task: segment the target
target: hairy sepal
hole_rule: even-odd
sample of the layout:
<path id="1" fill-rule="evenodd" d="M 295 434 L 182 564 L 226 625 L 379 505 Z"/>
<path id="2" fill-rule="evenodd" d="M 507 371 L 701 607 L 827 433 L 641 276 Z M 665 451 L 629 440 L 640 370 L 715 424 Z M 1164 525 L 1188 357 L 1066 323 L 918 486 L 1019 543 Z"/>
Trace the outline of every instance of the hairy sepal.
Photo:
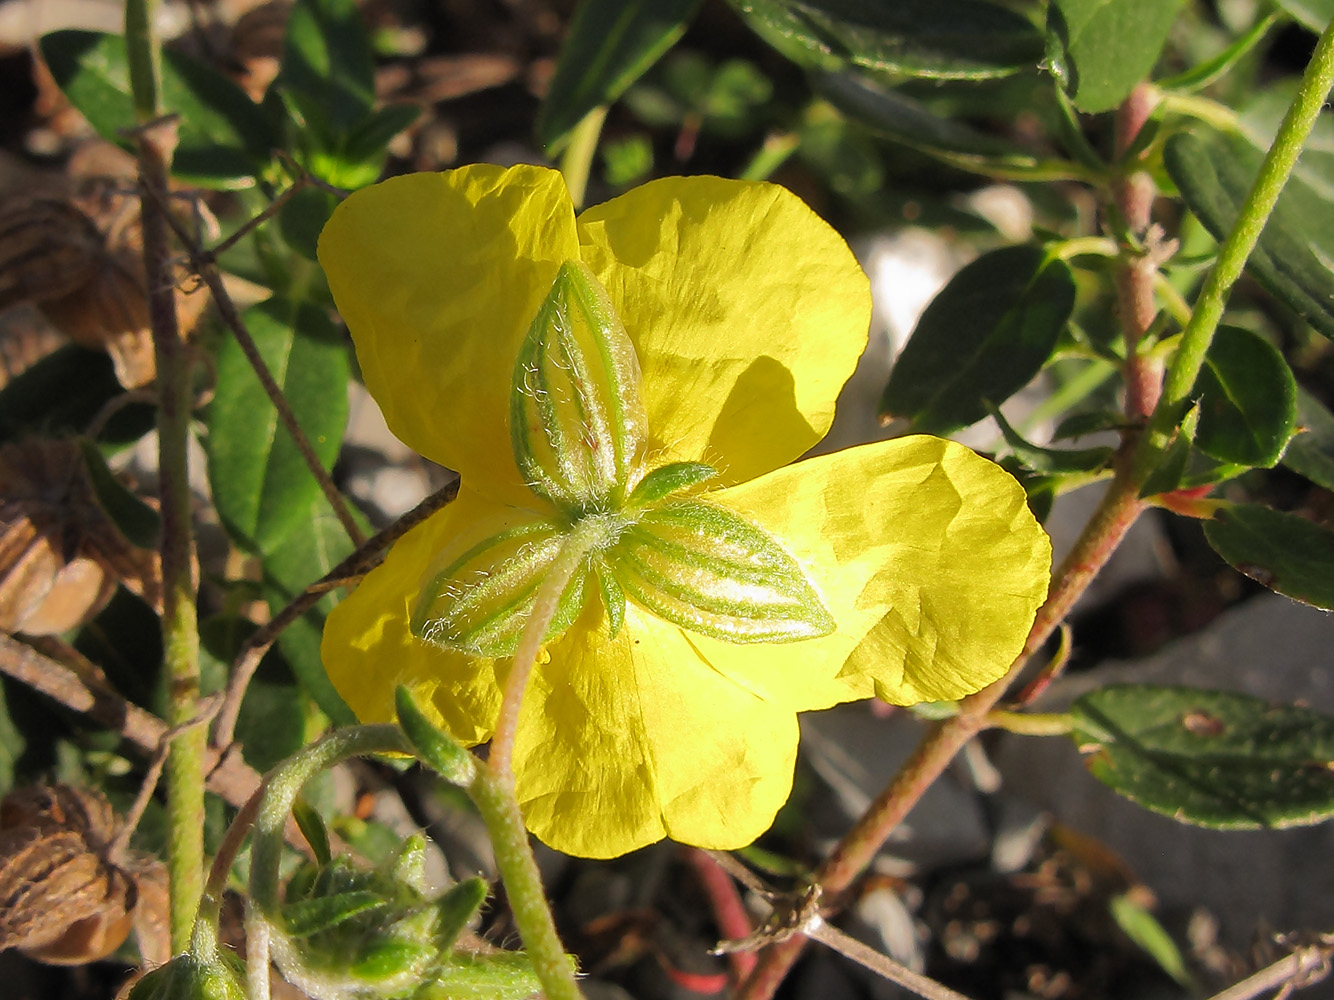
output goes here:
<path id="1" fill-rule="evenodd" d="M 511 442 L 517 467 L 532 490 L 570 518 L 613 510 L 623 502 L 646 436 L 646 416 L 640 393 L 640 370 L 634 348 L 607 294 L 589 268 L 579 260 L 563 263 L 521 346 L 512 381 L 510 401 Z"/>
<path id="2" fill-rule="evenodd" d="M 450 560 L 423 588 L 411 620 L 412 633 L 427 642 L 471 655 L 494 658 L 513 655 L 529 616 L 543 578 L 568 536 L 564 528 L 548 522 L 534 522 L 499 532 Z M 583 605 L 588 573 L 586 567 L 575 574 L 564 592 L 544 637 L 547 642 L 559 637 L 574 621 Z"/>
<path id="3" fill-rule="evenodd" d="M 639 516 L 606 556 L 606 562 L 628 597 L 666 621 L 704 635 L 734 643 L 798 641 L 830 634 L 836 625 L 798 562 L 767 533 L 736 514 L 701 501 L 678 500 Z"/>

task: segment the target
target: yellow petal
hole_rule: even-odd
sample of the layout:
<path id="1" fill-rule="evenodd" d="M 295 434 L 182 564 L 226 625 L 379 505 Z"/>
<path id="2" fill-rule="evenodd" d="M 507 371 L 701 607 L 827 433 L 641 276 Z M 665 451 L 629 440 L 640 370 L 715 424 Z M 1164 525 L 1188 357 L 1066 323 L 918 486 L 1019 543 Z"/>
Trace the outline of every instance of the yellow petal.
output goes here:
<path id="1" fill-rule="evenodd" d="M 765 697 L 804 711 L 872 694 L 897 704 L 958 699 L 999 678 L 1019 654 L 1036 611 L 1046 595 L 1051 557 L 1049 540 L 1027 508 L 1023 488 L 1002 469 L 960 445 L 932 437 L 914 436 L 850 449 L 800 462 L 750 483 L 708 495 L 708 499 L 743 514 L 773 534 L 802 563 L 838 625 L 831 636 L 783 645 L 743 646 L 692 637 L 692 641 L 715 666 Z"/>
<path id="2" fill-rule="evenodd" d="M 473 538 L 483 537 L 532 515 L 500 507 L 465 486 L 455 501 L 398 540 L 380 566 L 375 569 L 328 616 L 320 650 L 332 684 L 362 722 L 386 722 L 394 719 L 394 690 L 399 683 L 407 686 L 432 720 L 468 746 L 489 739 L 500 705 L 500 689 L 494 662 L 429 645 L 410 634 L 409 620 L 423 583 L 431 578 L 442 556 Z"/>
<path id="3" fill-rule="evenodd" d="M 832 421 L 835 398 L 865 347 L 870 313 L 869 283 L 843 239 L 796 196 L 780 186 L 705 177 L 659 179 L 583 213 L 578 220 L 582 255 L 607 290 L 639 353 L 652 448 L 667 460 L 703 460 L 720 469 L 722 486 L 746 481 L 796 459 L 822 437 Z"/>
<path id="4" fill-rule="evenodd" d="M 339 206 L 320 237 L 319 254 L 338 308 L 351 331 L 366 384 L 383 411 L 390 429 L 414 450 L 460 473 L 466 484 L 501 501 L 518 505 L 537 503 L 514 467 L 507 423 L 509 389 L 520 342 L 563 261 L 579 257 L 572 205 L 559 173 L 539 167 L 475 165 L 443 173 L 422 173 L 395 178 L 355 193 Z"/>
<path id="5" fill-rule="evenodd" d="M 684 633 L 631 605 L 616 639 L 609 638 L 598 608 L 549 649 L 551 659 L 535 671 L 522 706 L 515 756 L 517 791 L 528 828 L 547 844 L 570 855 L 601 858 L 617 856 L 667 836 L 680 842 L 719 850 L 745 846 L 766 830 L 790 792 L 798 737 L 795 713 L 766 702 L 718 673 L 695 652 Z"/>

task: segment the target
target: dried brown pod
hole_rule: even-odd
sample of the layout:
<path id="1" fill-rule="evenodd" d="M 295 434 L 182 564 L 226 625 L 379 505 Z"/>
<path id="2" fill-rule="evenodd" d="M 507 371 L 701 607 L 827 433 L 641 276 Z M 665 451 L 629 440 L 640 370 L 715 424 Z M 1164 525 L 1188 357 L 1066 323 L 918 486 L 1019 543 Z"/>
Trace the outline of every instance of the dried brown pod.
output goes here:
<path id="1" fill-rule="evenodd" d="M 0 628 L 37 635 L 55 634 L 87 621 L 105 606 L 119 582 L 157 607 L 161 603 L 161 574 L 158 553 L 129 543 L 99 504 L 81 450 L 75 441 L 33 439 L 0 446 Z"/>
<path id="2" fill-rule="evenodd" d="M 117 830 L 117 820 L 108 802 L 97 792 L 61 785 L 16 789 L 0 803 L 0 950 L 14 946 L 33 958 L 52 964 L 84 964 L 107 956 L 124 942 L 131 930 L 138 893 L 134 876 L 108 855 Z"/>
<path id="3" fill-rule="evenodd" d="M 104 180 L 87 182 L 78 196 L 61 199 L 11 195 L 0 202 L 0 309 L 30 301 L 69 338 L 85 347 L 107 350 L 113 361 L 119 382 L 130 389 L 153 381 L 155 365 L 142 256 L 142 242 L 137 199 L 120 177 Z M 177 293 L 177 314 L 182 336 L 192 330 L 208 297 L 198 288 Z M 181 290 L 186 275 L 179 275 Z"/>

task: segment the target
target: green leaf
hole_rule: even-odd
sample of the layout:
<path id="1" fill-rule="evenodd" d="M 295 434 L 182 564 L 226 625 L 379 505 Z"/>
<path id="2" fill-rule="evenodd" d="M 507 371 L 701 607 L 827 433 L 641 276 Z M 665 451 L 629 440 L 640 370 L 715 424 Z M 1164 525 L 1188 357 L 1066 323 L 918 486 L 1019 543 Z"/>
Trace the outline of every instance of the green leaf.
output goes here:
<path id="1" fill-rule="evenodd" d="M 320 813 L 303 797 L 298 796 L 292 807 L 293 817 L 311 849 L 317 864 L 328 865 L 332 859 L 332 855 L 327 828 Z"/>
<path id="2" fill-rule="evenodd" d="M 1070 709 L 1076 725 L 1075 737 L 1095 778 L 1146 808 L 1191 824 L 1223 829 L 1280 828 L 1313 824 L 1334 815 L 1334 719 L 1297 706 L 1274 706 L 1248 695 L 1174 687 L 1111 685 L 1080 697 Z"/>
<path id="3" fill-rule="evenodd" d="M 1264 338 L 1245 329 L 1222 324 L 1215 333 L 1194 390 L 1201 411 L 1195 439 L 1196 447 L 1222 462 L 1270 468 L 1277 463 L 1296 428 L 1296 382 L 1282 354 Z"/>
<path id="4" fill-rule="evenodd" d="M 395 693 L 396 711 L 399 725 L 413 746 L 421 760 L 451 783 L 465 787 L 470 786 L 476 773 L 476 763 L 471 753 L 446 733 L 437 728 L 417 706 L 408 688 L 398 684 Z"/>
<path id="5" fill-rule="evenodd" d="M 0 796 L 7 794 L 14 786 L 17 763 L 26 748 L 26 741 L 22 733 L 15 725 L 10 713 L 4 682 L 0 682 Z"/>
<path id="6" fill-rule="evenodd" d="M 831 70 L 850 64 L 885 73 L 940 80 L 980 80 L 1010 75 L 1037 66 L 1043 56 L 1042 36 L 1028 20 L 997 5 L 976 0 L 897 0 L 891 3 L 867 3 L 856 0 L 733 0 L 733 4 L 757 33 L 789 58 L 808 66 Z"/>
<path id="7" fill-rule="evenodd" d="M 568 536 L 560 526 L 539 519 L 507 528 L 459 552 L 460 544 L 446 549 L 437 560 L 441 566 L 424 586 L 411 618 L 412 633 L 425 641 L 476 656 L 501 657 L 513 655 L 532 611 L 542 580 L 563 549 Z M 587 564 L 567 584 L 544 637 L 547 642 L 558 638 L 574 621 L 584 605 L 588 570 Z"/>
<path id="8" fill-rule="evenodd" d="M 1118 927 L 1143 950 L 1167 973 L 1182 986 L 1193 990 L 1194 983 L 1179 949 L 1171 937 L 1152 913 L 1128 894 L 1120 894 L 1110 900 L 1110 912 Z"/>
<path id="9" fill-rule="evenodd" d="M 310 261 L 317 261 L 317 244 L 319 235 L 339 202 L 338 197 L 324 188 L 308 187 L 297 192 L 279 211 L 278 223 L 283 241 L 294 250 Z"/>
<path id="10" fill-rule="evenodd" d="M 606 293 L 587 266 L 576 260 L 563 263 L 521 346 L 512 381 L 510 397 L 510 429 L 515 461 L 528 486 L 570 518 L 615 509 L 621 505 L 646 435 L 646 416 L 640 396 L 640 370 L 633 346 Z"/>
<path id="11" fill-rule="evenodd" d="M 1109 446 L 1088 449 L 1064 450 L 1040 447 L 1025 440 L 1005 419 L 1000 410 L 993 406 L 988 409 L 997 423 L 1012 454 L 1033 472 L 1052 474 L 1095 473 L 1109 467 L 1115 449 Z"/>
<path id="12" fill-rule="evenodd" d="M 209 410 L 207 448 L 209 478 L 218 512 L 229 533 L 245 548 L 260 555 L 273 551 L 303 520 L 321 490 L 236 340 L 227 338 L 218 351 L 216 392 Z M 338 453 L 348 414 L 347 385 L 350 377 L 347 353 L 326 313 L 312 305 L 274 298 L 246 310 L 242 317 L 261 355 L 325 468 L 330 468 Z"/>
<path id="13" fill-rule="evenodd" d="M 1216 55 L 1180 74 L 1157 81 L 1161 89 L 1188 93 L 1200 90 L 1217 81 L 1241 61 L 1264 37 L 1279 20 L 1277 13 L 1271 13 L 1256 22 L 1251 28 Z"/>
<path id="14" fill-rule="evenodd" d="M 1299 387 L 1297 391 L 1297 417 L 1299 432 L 1289 443 L 1282 460 L 1283 465 L 1328 490 L 1334 490 L 1334 415 L 1312 395 Z"/>
<path id="15" fill-rule="evenodd" d="M 115 376 L 113 364 L 105 353 L 69 344 L 44 357 L 15 377 L 0 392 L 0 444 L 31 433 L 53 436 L 68 432 L 82 433 L 107 403 L 124 392 Z M 150 403 L 123 405 L 107 422 L 99 437 L 100 441 L 111 444 L 127 444 L 138 439 L 155 425 L 155 409 Z"/>
<path id="16" fill-rule="evenodd" d="M 1334 532 L 1296 515 L 1276 511 L 1262 505 L 1240 504 L 1221 509 L 1205 526 L 1206 538 L 1215 551 L 1237 570 L 1268 588 L 1296 600 L 1327 610 L 1334 610 Z"/>
<path id="17" fill-rule="evenodd" d="M 158 547 L 161 528 L 161 519 L 158 513 L 124 485 L 110 470 L 99 449 L 88 439 L 80 438 L 78 443 L 88 472 L 89 479 L 100 506 L 128 541 L 141 548 L 154 549 Z"/>
<path id="18" fill-rule="evenodd" d="M 353 546 L 337 517 L 322 494 L 300 513 L 297 527 L 263 557 L 264 594 L 272 614 L 277 614 L 292 600 L 351 554 Z M 323 665 L 320 650 L 324 619 L 336 602 L 332 594 L 327 594 L 310 610 L 281 633 L 278 646 L 301 686 L 335 725 L 356 725 L 356 716 L 343 701 L 329 680 Z"/>
<path id="19" fill-rule="evenodd" d="M 1137 84 L 1148 78 L 1182 5 L 1182 0 L 1053 0 L 1048 9 L 1048 32 L 1055 44 L 1048 49 L 1051 68 L 1080 110 L 1089 113 L 1108 111 L 1117 106 Z"/>
<path id="20" fill-rule="evenodd" d="M 669 622 L 711 637 L 737 643 L 798 641 L 831 633 L 836 625 L 798 563 L 773 538 L 738 515 L 699 501 L 680 500 L 644 514 L 627 527 L 617 544 L 605 555 L 605 563 L 629 598 Z"/>
<path id="21" fill-rule="evenodd" d="M 256 673 L 248 685 L 238 714 L 235 737 L 241 745 L 244 761 L 263 774 L 302 747 L 306 728 L 306 699 L 296 682 L 291 669 L 279 650 L 271 648 L 264 654 Z M 240 647 L 258 628 L 253 622 L 237 615 L 225 614 L 204 619 L 200 624 L 202 685 L 204 692 L 223 690 Z"/>
<path id="22" fill-rule="evenodd" d="M 552 151 L 593 108 L 615 101 L 677 42 L 699 6 L 699 0 L 583 0 L 572 20 L 558 60 L 555 74 L 537 118 L 537 137 L 544 147 Z"/>
<path id="23" fill-rule="evenodd" d="M 364 913 L 387 906 L 389 901 L 373 890 L 353 890 L 346 892 L 283 904 L 279 912 L 287 935 L 299 938 L 325 931 Z"/>
<path id="24" fill-rule="evenodd" d="M 248 186 L 271 158 L 271 150 L 278 144 L 266 115 L 238 86 L 205 65 L 180 52 L 168 49 L 162 51 L 161 107 L 179 114 L 179 143 L 173 156 L 172 177 L 197 186 L 222 189 Z M 104 139 L 128 149 L 132 145 L 124 132 L 138 125 L 131 94 L 125 44 L 121 36 L 78 30 L 63 30 L 43 37 L 40 44 L 44 58 L 61 90 Z"/>
<path id="25" fill-rule="evenodd" d="M 1076 290 L 1069 266 L 1034 246 L 1015 246 L 987 253 L 961 270 L 927 307 L 892 371 L 881 402 L 882 415 L 911 417 L 914 431 L 944 435 L 986 417 L 988 404 L 998 405 L 1029 382 L 1048 360 L 1071 314 Z"/>
<path id="26" fill-rule="evenodd" d="M 1334 275 L 1329 266 L 1329 234 L 1324 232 L 1328 211 L 1310 217 L 1306 205 L 1319 197 L 1312 192 L 1303 192 L 1301 178 L 1290 178 L 1246 266 L 1260 282 L 1324 335 L 1334 339 Z M 1256 175 L 1263 154 L 1244 139 L 1183 133 L 1170 137 L 1164 149 L 1164 163 L 1187 204 L 1216 239 L 1224 239 L 1232 227 Z"/>
<path id="27" fill-rule="evenodd" d="M 435 943 L 441 950 L 450 949 L 486 900 L 488 893 L 488 883 L 480 877 L 473 877 L 461 881 L 452 887 L 436 901 L 437 919 L 435 933 Z"/>
<path id="28" fill-rule="evenodd" d="M 1300 23 L 1317 34 L 1321 33 L 1334 17 L 1334 0 L 1275 0 L 1276 4 Z"/>
<path id="29" fill-rule="evenodd" d="M 999 178 L 1037 180 L 1050 176 L 1069 177 L 1069 166 L 1042 160 L 1017 145 L 978 131 L 959 121 L 938 116 L 913 99 L 848 73 L 822 73 L 815 76 L 817 91 L 844 114 L 893 140 L 938 158 L 960 169 Z"/>
<path id="30" fill-rule="evenodd" d="M 292 9 L 287 25 L 281 67 L 273 86 L 284 95 L 289 108 L 297 114 L 299 126 L 318 150 L 340 153 L 344 142 L 371 112 L 375 102 L 374 65 L 369 33 L 353 0 L 298 0 Z"/>

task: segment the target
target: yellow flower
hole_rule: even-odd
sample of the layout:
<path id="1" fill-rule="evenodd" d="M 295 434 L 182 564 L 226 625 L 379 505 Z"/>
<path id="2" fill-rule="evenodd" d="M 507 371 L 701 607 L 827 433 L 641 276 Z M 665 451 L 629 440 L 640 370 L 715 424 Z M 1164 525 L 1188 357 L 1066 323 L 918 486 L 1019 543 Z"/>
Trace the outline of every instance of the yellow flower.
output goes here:
<path id="1" fill-rule="evenodd" d="M 421 454 L 461 473 L 459 499 L 406 536 L 328 619 L 322 653 L 332 681 L 360 719 L 391 720 L 395 685 L 403 683 L 440 725 L 469 746 L 491 737 L 508 659 L 425 642 L 412 633 L 411 618 L 431 601 L 443 567 L 487 538 L 576 522 L 584 510 L 520 473 L 511 439 L 511 383 L 531 326 L 560 275 L 591 275 L 624 325 L 643 375 L 638 385 L 645 425 L 611 507 L 652 470 L 675 463 L 707 463 L 717 475 L 689 491 L 692 500 L 773 540 L 814 599 L 803 638 L 720 634 L 631 591 L 627 601 L 589 583 L 550 638 L 523 702 L 514 758 L 518 798 L 530 830 L 555 849 L 590 857 L 616 856 L 664 837 L 720 850 L 747 844 L 766 829 L 790 792 L 798 735 L 796 713 L 874 695 L 898 704 L 957 699 L 998 678 L 1017 655 L 1046 588 L 1051 550 L 1016 481 L 957 443 L 919 436 L 854 448 L 790 465 L 823 436 L 832 421 L 835 397 L 867 343 L 869 285 L 843 240 L 791 193 L 775 185 L 702 177 L 660 179 L 576 216 L 559 174 L 543 168 L 479 166 L 401 177 L 354 194 L 337 210 L 320 239 L 320 255 L 338 306 L 352 333 L 365 380 L 395 434 Z"/>

